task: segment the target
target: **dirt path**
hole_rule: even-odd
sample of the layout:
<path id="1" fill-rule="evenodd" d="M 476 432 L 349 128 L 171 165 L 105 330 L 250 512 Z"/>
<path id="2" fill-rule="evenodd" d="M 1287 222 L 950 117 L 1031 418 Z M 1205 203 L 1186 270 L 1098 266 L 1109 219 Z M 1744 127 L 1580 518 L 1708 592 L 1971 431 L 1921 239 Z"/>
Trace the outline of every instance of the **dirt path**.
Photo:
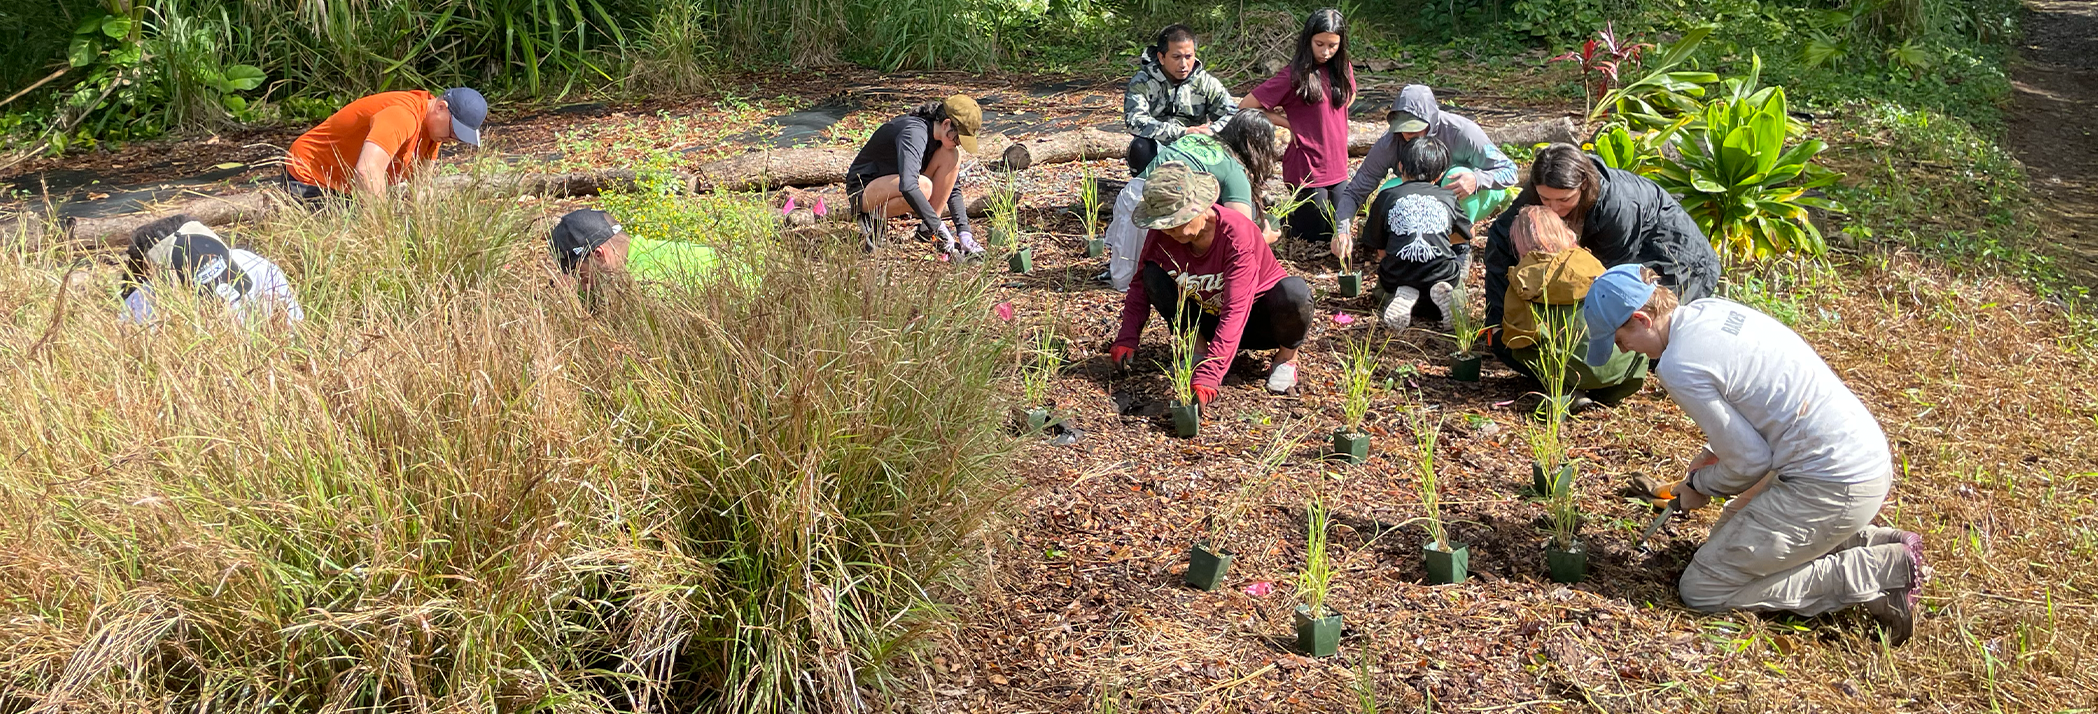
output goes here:
<path id="1" fill-rule="evenodd" d="M 2041 239 L 2045 249 L 2059 256 L 2078 283 L 2098 288 L 2098 137 L 2093 137 L 2094 114 L 2098 114 L 2098 0 L 2027 0 L 2026 38 L 2022 52 L 2023 60 L 2014 67 L 2013 109 L 2008 121 L 2012 149 L 2025 164 L 2049 234 Z"/>

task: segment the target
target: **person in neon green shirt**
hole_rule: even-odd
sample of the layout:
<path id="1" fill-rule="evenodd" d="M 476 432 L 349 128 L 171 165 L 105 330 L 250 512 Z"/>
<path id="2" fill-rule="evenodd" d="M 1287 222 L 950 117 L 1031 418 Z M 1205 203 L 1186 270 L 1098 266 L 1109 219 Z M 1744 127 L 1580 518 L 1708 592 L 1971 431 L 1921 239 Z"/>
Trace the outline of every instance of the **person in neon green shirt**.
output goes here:
<path id="1" fill-rule="evenodd" d="M 564 215 L 550 234 L 550 248 L 564 272 L 575 276 L 579 291 L 587 291 L 613 274 L 622 273 L 638 283 L 685 282 L 707 274 L 720 264 L 719 257 L 713 247 L 687 242 L 656 240 L 631 236 L 604 211 L 584 209 Z"/>

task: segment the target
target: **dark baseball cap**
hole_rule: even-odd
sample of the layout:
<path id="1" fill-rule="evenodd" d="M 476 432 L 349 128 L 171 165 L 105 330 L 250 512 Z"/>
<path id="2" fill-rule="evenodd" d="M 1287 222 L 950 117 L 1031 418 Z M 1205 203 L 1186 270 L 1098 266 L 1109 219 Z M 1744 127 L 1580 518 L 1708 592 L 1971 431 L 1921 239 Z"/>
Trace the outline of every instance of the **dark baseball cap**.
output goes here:
<path id="1" fill-rule="evenodd" d="M 249 289 L 249 281 L 245 272 L 234 263 L 230 247 L 209 228 L 200 222 L 190 220 L 168 234 L 155 239 L 144 255 L 156 272 L 193 287 L 200 295 L 218 298 L 230 304 L 238 302 Z"/>
<path id="2" fill-rule="evenodd" d="M 447 104 L 452 120 L 452 127 L 455 139 L 478 148 L 480 144 L 479 130 L 485 120 L 487 112 L 487 103 L 480 93 L 470 88 L 460 87 L 447 90 L 441 97 Z"/>
<path id="3" fill-rule="evenodd" d="M 625 230 L 604 211 L 592 209 L 582 209 L 565 214 L 553 229 L 550 236 L 551 249 L 564 272 L 573 272 L 583 257 Z"/>

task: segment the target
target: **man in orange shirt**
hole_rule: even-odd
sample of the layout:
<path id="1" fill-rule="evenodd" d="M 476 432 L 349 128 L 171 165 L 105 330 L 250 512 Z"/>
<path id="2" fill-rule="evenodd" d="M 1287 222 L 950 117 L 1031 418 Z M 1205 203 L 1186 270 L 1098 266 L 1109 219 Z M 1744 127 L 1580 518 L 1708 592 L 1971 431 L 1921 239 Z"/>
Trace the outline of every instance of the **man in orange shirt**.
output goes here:
<path id="1" fill-rule="evenodd" d="M 390 184 L 404 181 L 424 163 L 434 159 L 442 142 L 456 140 L 477 147 L 481 144 L 478 133 L 488 111 L 484 98 L 471 88 L 453 88 L 438 97 L 419 90 L 378 93 L 352 102 L 291 144 L 287 166 L 287 189 L 302 201 L 318 201 L 327 193 L 351 193 L 366 197 L 382 197 Z"/>

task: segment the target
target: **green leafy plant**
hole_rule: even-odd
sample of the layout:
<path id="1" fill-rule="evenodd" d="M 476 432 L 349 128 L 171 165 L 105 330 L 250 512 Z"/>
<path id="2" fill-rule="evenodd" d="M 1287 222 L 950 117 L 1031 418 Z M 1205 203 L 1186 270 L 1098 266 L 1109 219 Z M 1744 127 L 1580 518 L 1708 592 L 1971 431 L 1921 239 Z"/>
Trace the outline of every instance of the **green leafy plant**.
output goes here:
<path id="1" fill-rule="evenodd" d="M 1431 542 L 1437 549 L 1447 552 L 1451 550 L 1444 523 L 1440 515 L 1440 486 L 1435 464 L 1435 450 L 1445 418 L 1439 412 L 1430 417 L 1431 411 L 1423 406 L 1410 410 L 1408 420 L 1414 436 L 1418 456 L 1416 466 L 1418 477 L 1416 486 L 1422 500 L 1424 511 L 1423 521 Z"/>
<path id="2" fill-rule="evenodd" d="M 996 183 L 986 196 L 986 208 L 990 224 L 990 240 L 993 245 L 1020 244 L 1020 229 L 1018 217 L 1019 194 L 1015 172 L 1000 172 Z"/>
<path id="3" fill-rule="evenodd" d="M 1533 369 L 1543 388 L 1543 401 L 1538 408 L 1538 417 L 1525 428 L 1524 435 L 1535 463 L 1543 468 L 1548 476 L 1557 474 L 1566 457 L 1563 428 L 1571 401 L 1572 378 L 1569 367 L 1584 343 L 1581 317 L 1577 311 L 1532 304 L 1531 308 L 1539 334 L 1536 342 L 1537 358 Z"/>
<path id="4" fill-rule="evenodd" d="M 1716 27 L 1708 25 L 1689 30 L 1680 40 L 1657 49 L 1659 54 L 1645 75 L 1604 94 L 1589 113 L 1591 122 L 1613 113 L 1639 128 L 1648 129 L 1664 127 L 1670 124 L 1674 115 L 1694 113 L 1707 92 L 1706 85 L 1720 81 L 1717 74 L 1707 71 L 1679 68 L 1689 61 L 1692 53 Z"/>
<path id="5" fill-rule="evenodd" d="M 1478 318 L 1470 312 L 1468 289 L 1462 280 L 1454 283 L 1450 298 L 1450 313 L 1446 318 L 1452 331 L 1451 335 L 1459 356 L 1469 356 L 1473 354 L 1473 350 L 1481 328 Z"/>
<path id="6" fill-rule="evenodd" d="M 1103 199 L 1100 193 L 1097 173 L 1090 162 L 1083 161 L 1081 156 L 1081 186 L 1078 209 L 1083 236 L 1088 243 L 1097 237 L 1099 231 L 1098 218 Z"/>
<path id="7" fill-rule="evenodd" d="M 1679 158 L 1660 160 L 1650 173 L 1657 183 L 1679 197 L 1684 207 L 1723 255 L 1740 258 L 1760 258 L 1789 253 L 1816 255 L 1826 250 L 1823 235 L 1810 219 L 1808 208 L 1839 212 L 1843 207 L 1828 199 L 1807 195 L 1808 191 L 1833 184 L 1841 176 L 1812 162 L 1826 146 L 1818 138 L 1787 145 L 1791 131 L 1783 88 L 1771 87 L 1734 99 L 1717 99 L 1702 107 L 1701 122 L 1685 130 L 1678 148 Z"/>
<path id="8" fill-rule="evenodd" d="M 1064 359 L 1062 339 L 1045 329 L 1037 331 L 1030 349 L 1019 352 L 1024 360 L 1021 370 L 1021 378 L 1024 404 L 1029 408 L 1046 405 L 1049 386 L 1061 371 Z"/>
<path id="9" fill-rule="evenodd" d="M 1170 360 L 1167 369 L 1169 380 L 1175 398 L 1180 405 L 1197 405 L 1192 382 L 1195 371 L 1206 361 L 1202 355 L 1203 341 L 1199 330 L 1201 309 L 1192 291 L 1182 288 L 1177 299 L 1179 305 L 1169 338 Z"/>
<path id="10" fill-rule="evenodd" d="M 1310 617 L 1323 617 L 1334 571 L 1327 552 L 1329 521 L 1329 516 L 1322 498 L 1315 495 L 1306 505 L 1307 528 L 1306 567 L 1298 578 L 1297 595 L 1310 612 Z"/>
<path id="11" fill-rule="evenodd" d="M 1382 350 L 1382 340 L 1374 341 L 1366 336 L 1352 341 L 1343 359 L 1342 380 L 1344 428 L 1351 433 L 1361 433 L 1361 424 L 1368 411 L 1372 391 L 1378 386 L 1374 378 L 1378 367 L 1378 357 Z"/>

